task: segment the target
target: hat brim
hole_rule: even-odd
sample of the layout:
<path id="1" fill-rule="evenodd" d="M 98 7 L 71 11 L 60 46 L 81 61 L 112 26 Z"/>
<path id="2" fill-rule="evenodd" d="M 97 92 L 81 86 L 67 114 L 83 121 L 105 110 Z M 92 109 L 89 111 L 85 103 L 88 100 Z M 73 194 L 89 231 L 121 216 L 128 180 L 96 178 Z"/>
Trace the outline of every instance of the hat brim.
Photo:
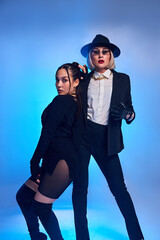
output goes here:
<path id="1" fill-rule="evenodd" d="M 89 52 L 92 48 L 100 46 L 105 47 L 106 47 L 112 51 L 115 58 L 119 56 L 120 54 L 120 49 L 115 45 L 111 43 L 90 43 L 88 44 L 83 47 L 82 46 L 81 53 L 84 57 L 87 57 Z"/>

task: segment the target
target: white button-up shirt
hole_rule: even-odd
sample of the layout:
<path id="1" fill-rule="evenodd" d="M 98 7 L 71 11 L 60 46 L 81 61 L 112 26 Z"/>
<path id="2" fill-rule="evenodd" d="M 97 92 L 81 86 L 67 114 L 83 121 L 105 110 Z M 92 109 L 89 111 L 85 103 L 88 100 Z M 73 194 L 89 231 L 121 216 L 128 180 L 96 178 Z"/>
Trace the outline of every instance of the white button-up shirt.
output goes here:
<path id="1" fill-rule="evenodd" d="M 88 89 L 88 101 L 87 118 L 96 123 L 104 125 L 108 125 L 109 114 L 111 98 L 113 81 L 113 73 L 108 69 L 102 74 L 101 74 L 95 71 L 92 78 L 91 78 Z M 96 79 L 98 78 L 102 78 L 100 80 Z"/>

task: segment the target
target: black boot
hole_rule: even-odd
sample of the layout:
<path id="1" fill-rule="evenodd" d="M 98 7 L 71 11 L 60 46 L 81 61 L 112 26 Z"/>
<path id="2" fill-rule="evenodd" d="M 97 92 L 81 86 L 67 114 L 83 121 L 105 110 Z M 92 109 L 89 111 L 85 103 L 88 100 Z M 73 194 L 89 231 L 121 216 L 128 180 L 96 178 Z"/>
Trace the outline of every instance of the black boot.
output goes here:
<path id="1" fill-rule="evenodd" d="M 47 236 L 43 233 L 39 232 L 39 227 L 38 218 L 32 207 L 32 203 L 34 199 L 35 193 L 35 192 L 24 184 L 23 184 L 21 188 L 18 191 L 16 195 L 16 199 L 19 206 L 20 207 L 27 224 L 29 233 L 31 237 L 31 240 L 46 240 L 47 238 Z"/>
<path id="2" fill-rule="evenodd" d="M 41 222 L 49 236 L 50 236 L 51 240 L 63 240 L 59 226 L 59 224 L 57 218 L 52 210 L 52 204 L 42 203 L 38 202 L 34 200 L 33 203 L 33 207 L 38 216 L 41 221 Z"/>

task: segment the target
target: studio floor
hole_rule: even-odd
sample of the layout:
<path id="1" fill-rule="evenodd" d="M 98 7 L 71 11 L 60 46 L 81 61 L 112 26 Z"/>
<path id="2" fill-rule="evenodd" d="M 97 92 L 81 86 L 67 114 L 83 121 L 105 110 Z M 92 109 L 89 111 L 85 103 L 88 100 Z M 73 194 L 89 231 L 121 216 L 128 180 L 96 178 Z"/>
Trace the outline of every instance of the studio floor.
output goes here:
<path id="1" fill-rule="evenodd" d="M 106 186 L 106 183 L 100 179 L 97 178 L 91 179 L 92 185 L 93 184 L 88 193 L 88 221 L 90 236 L 90 240 L 129 240 L 125 226 L 124 220 L 119 210 L 114 198 Z M 17 191 L 21 185 L 20 181 L 15 185 L 11 183 L 9 184 L 2 184 L 0 192 L 6 193 L 1 195 L 0 202 L 0 240 L 30 240 L 27 230 L 26 224 L 22 214 L 16 202 L 15 197 Z M 158 197 L 153 199 L 150 195 L 147 199 L 148 193 L 141 198 L 138 197 L 133 190 L 134 190 L 130 184 L 128 189 L 131 189 L 132 197 L 143 233 L 146 240 L 160 240 L 159 221 L 159 204 Z M 73 217 L 72 201 L 71 197 L 72 193 L 72 183 L 57 201 L 53 205 L 53 209 L 59 221 L 60 226 L 64 240 L 75 240 L 74 220 Z M 94 182 L 100 180 L 102 181 L 101 188 L 97 188 Z M 45 232 L 41 224 L 40 227 L 41 231 L 45 233 Z M 100 175 L 96 175 L 100 177 L 104 178 Z M 155 204 L 150 204 L 154 201 Z"/>
<path id="2" fill-rule="evenodd" d="M 90 172 L 92 173 L 96 172 L 96 178 L 94 174 L 90 175 L 89 183 L 90 181 L 88 192 L 88 221 L 90 237 L 91 240 L 129 240 L 124 221 L 114 198 L 110 192 L 103 177 L 95 163 L 93 161 L 90 167 Z M 25 221 L 16 200 L 16 192 L 24 181 L 25 176 L 15 184 L 11 182 L 1 184 L 0 189 L 1 194 L 0 201 L 0 240 L 30 240 Z M 152 188 L 148 184 L 146 188 L 144 187 L 142 192 L 135 191 L 138 189 L 138 184 L 135 188 L 131 181 L 127 180 L 127 185 L 133 200 L 139 220 L 145 239 L 146 240 L 160 240 L 159 221 L 159 199 L 158 188 Z M 53 205 L 53 209 L 58 219 L 64 240 L 76 240 L 75 236 L 74 221 L 72 205 L 72 183 L 61 196 Z M 158 194 L 151 195 L 147 189 L 149 189 Z M 41 224 L 40 227 L 41 231 L 45 233 L 45 232 Z M 97 183 L 97 182 L 102 184 L 100 188 Z"/>
<path id="3" fill-rule="evenodd" d="M 90 233 L 90 240 L 128 240 L 127 234 L 124 223 L 123 219 L 116 206 L 111 205 L 107 207 L 100 208 L 98 204 L 93 208 L 92 204 L 88 208 L 89 229 Z M 1 209 L 0 218 L 0 240 L 31 240 L 27 232 L 27 228 L 23 217 L 18 206 L 13 207 L 5 209 Z M 75 235 L 72 206 L 62 204 L 63 199 L 59 203 L 55 203 L 55 208 L 54 210 L 57 217 L 58 217 L 63 236 L 65 240 L 75 240 Z M 158 232 L 154 231 L 154 224 L 147 226 L 147 221 L 141 215 L 141 225 L 145 233 L 145 240 L 159 240 Z M 40 228 L 42 232 L 45 232 L 41 224 Z"/>
<path id="4" fill-rule="evenodd" d="M 106 220 L 104 212 L 100 210 L 96 210 L 90 209 L 88 211 L 88 216 L 91 221 L 89 221 L 90 237 L 94 240 L 114 240 L 118 239 L 121 240 L 126 240 L 128 239 L 125 233 L 124 234 L 124 230 L 119 224 L 119 223 L 110 219 Z M 30 238 L 27 232 L 27 229 L 22 215 L 20 211 L 15 209 L 11 211 L 7 214 L 5 211 L 5 217 L 1 220 L 0 235 L 0 239 L 7 240 L 29 240 Z M 59 220 L 60 225 L 62 230 L 62 234 L 64 238 L 65 239 L 74 240 L 75 238 L 75 234 L 73 220 L 73 214 L 72 209 L 56 209 L 55 212 Z M 42 226 L 40 224 L 41 231 L 45 232 Z"/>

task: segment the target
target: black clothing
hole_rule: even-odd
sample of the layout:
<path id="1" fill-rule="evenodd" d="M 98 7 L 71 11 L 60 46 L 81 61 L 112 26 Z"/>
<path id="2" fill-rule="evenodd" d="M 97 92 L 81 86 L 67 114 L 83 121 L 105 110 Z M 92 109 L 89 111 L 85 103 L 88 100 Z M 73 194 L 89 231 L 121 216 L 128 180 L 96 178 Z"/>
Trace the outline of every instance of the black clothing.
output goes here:
<path id="1" fill-rule="evenodd" d="M 49 204 L 38 202 L 34 200 L 33 203 L 33 208 L 41 221 L 46 231 L 51 239 L 52 240 L 64 240 L 61 234 L 61 232 L 59 226 L 58 221 L 56 216 L 52 210 L 52 204 Z"/>
<path id="2" fill-rule="evenodd" d="M 130 112 L 134 112 L 135 114 L 132 104 L 130 89 L 130 80 L 129 76 L 123 73 L 119 73 L 113 70 L 111 70 L 113 74 L 113 83 L 111 101 L 110 108 L 121 103 L 123 103 L 127 108 Z M 122 121 L 121 120 L 117 121 L 115 121 L 113 117 L 109 116 L 108 128 L 108 132 L 106 136 L 108 143 L 108 153 L 109 155 L 113 155 L 122 151 L 124 147 L 123 140 L 122 132 L 121 129 L 121 125 Z M 94 72 L 92 72 L 88 74 L 88 78 L 85 83 L 83 83 L 82 99 L 83 105 L 83 110 L 86 121 L 87 119 L 87 93 L 90 80 Z M 130 121 L 125 120 L 127 124 L 130 124 L 134 119 L 134 118 Z"/>
<path id="3" fill-rule="evenodd" d="M 71 95 L 59 95 L 53 99 L 53 100 L 44 111 L 42 115 L 42 129 L 40 138 L 38 144 L 31 160 L 31 171 L 32 175 L 29 179 L 39 185 L 38 191 L 45 196 L 55 199 L 59 197 L 77 175 L 79 165 L 77 151 L 78 149 L 82 131 L 83 119 L 82 112 L 77 117 L 77 103 Z M 47 232 L 50 236 L 52 240 L 59 240 L 63 239 L 59 228 L 58 221 L 55 215 L 51 210 L 53 204 L 45 204 L 34 201 L 35 192 L 33 191 L 24 184 L 17 193 L 17 200 L 27 223 L 31 238 L 34 240 L 38 237 L 43 239 L 46 235 L 39 232 L 38 215 Z M 40 185 L 36 181 L 38 172 L 40 175 Z M 39 166 L 40 160 L 43 158 L 42 167 Z M 34 208 L 36 212 L 35 214 Z"/>
<path id="4" fill-rule="evenodd" d="M 128 233 L 130 240 L 137 240 L 142 239 L 142 235 L 133 204 L 125 184 L 122 170 L 118 155 L 118 154 L 108 156 L 107 146 L 107 142 L 105 136 L 108 130 L 108 127 L 92 122 L 89 119 L 87 122 L 87 129 L 80 148 L 80 157 L 81 161 L 80 168 L 80 173 L 78 181 L 74 181 L 73 196 L 73 200 L 75 219 L 76 232 L 77 236 L 76 240 L 89 240 L 89 236 L 87 227 L 86 208 L 87 195 L 88 181 L 88 167 L 91 155 L 92 155 L 100 168 L 103 174 L 114 197 L 125 220 Z"/>
<path id="5" fill-rule="evenodd" d="M 39 232 L 39 225 L 37 216 L 32 207 L 32 203 L 34 199 L 35 193 L 35 192 L 24 184 L 23 184 L 16 194 L 16 199 L 19 206 L 20 207 L 26 221 L 31 240 L 39 240 L 39 239 L 43 240 L 47 240 L 47 236 L 43 233 Z"/>
<path id="6" fill-rule="evenodd" d="M 66 162 L 64 161 L 66 160 L 60 160 L 57 164 L 52 174 L 50 174 L 47 172 L 44 173 L 41 180 L 40 185 L 38 189 L 41 194 L 50 198 L 55 199 L 59 198 L 61 195 L 70 184 L 72 181 L 72 179 L 70 177 L 69 170 Z"/>
<path id="7" fill-rule="evenodd" d="M 49 172 L 44 172 L 41 179 L 40 184 L 38 189 L 40 193 L 47 197 L 54 199 L 57 199 L 64 191 L 72 181 L 70 177 L 69 170 L 67 163 L 65 160 L 59 160 L 52 174 L 47 173 Z M 52 240 L 61 240 L 63 239 L 61 233 L 58 222 L 56 216 L 52 210 L 52 204 L 43 203 L 35 201 L 33 201 L 33 208 L 41 221 L 46 231 L 49 235 Z"/>
<path id="8" fill-rule="evenodd" d="M 31 160 L 31 169 L 33 165 L 33 171 L 39 163 L 42 158 L 43 158 L 42 168 L 44 172 L 52 173 L 59 160 L 63 159 L 66 161 L 69 168 L 69 171 L 71 178 L 75 178 L 78 168 L 78 157 L 74 145 L 72 138 L 72 133 L 76 119 L 77 105 L 76 101 L 74 100 L 72 96 L 68 95 L 57 95 L 53 100 L 47 107 L 44 111 L 42 115 L 42 129 L 40 138 L 37 146 L 33 156 Z"/>
<path id="9" fill-rule="evenodd" d="M 73 201 L 75 225 L 76 229 L 76 240 L 89 240 L 88 224 L 86 215 L 87 213 L 87 200 L 88 178 L 88 167 L 91 155 L 93 156 L 100 168 L 102 172 L 105 177 L 110 189 L 112 193 L 115 198 L 121 212 L 125 220 L 128 233 L 130 240 L 140 240 L 144 239 L 142 234 L 134 208 L 132 201 L 126 187 L 121 166 L 118 155 L 119 152 L 124 148 L 121 127 L 122 120 L 116 120 L 110 115 L 109 117 L 108 126 L 101 125 L 93 122 L 87 119 L 87 94 L 89 82 L 93 72 L 88 75 L 87 83 L 83 85 L 83 99 L 82 97 L 83 105 L 83 110 L 86 121 L 87 128 L 83 137 L 83 140 L 80 146 L 79 156 L 80 162 L 80 173 L 73 185 L 73 193 L 72 197 Z M 112 91 L 110 108 L 119 104 L 123 103 L 131 113 L 135 113 L 132 105 L 130 90 L 130 82 L 129 78 L 126 74 L 118 73 L 112 69 L 113 75 L 113 86 Z M 134 118 L 130 121 L 126 120 L 127 124 L 130 124 Z"/>

